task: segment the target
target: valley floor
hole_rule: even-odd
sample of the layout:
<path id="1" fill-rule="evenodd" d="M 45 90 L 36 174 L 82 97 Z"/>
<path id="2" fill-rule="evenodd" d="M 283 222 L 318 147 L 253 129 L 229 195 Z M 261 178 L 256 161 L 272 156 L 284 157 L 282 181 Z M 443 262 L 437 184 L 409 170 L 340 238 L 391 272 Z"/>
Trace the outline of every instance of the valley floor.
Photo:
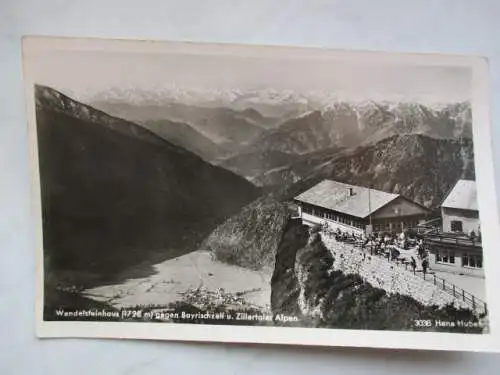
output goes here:
<path id="1" fill-rule="evenodd" d="M 269 309 L 271 289 L 271 273 L 254 271 L 222 263 L 214 260 L 211 253 L 206 251 L 196 251 L 185 255 L 165 261 L 154 266 L 156 274 L 143 278 L 131 278 L 119 284 L 101 286 L 90 289 L 84 291 L 84 295 L 97 301 L 106 302 L 117 308 L 122 308 L 141 305 L 165 305 L 184 300 L 183 294 L 188 294 L 195 290 L 199 290 L 208 293 L 222 292 L 237 295 L 244 299 L 247 304 L 263 309 Z"/>

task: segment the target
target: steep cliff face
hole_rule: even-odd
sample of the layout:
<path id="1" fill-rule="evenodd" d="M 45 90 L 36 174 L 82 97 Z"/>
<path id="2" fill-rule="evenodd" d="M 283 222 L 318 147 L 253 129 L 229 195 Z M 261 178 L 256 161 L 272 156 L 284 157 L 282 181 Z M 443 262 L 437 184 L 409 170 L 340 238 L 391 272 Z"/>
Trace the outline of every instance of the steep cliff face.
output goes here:
<path id="1" fill-rule="evenodd" d="M 302 326 L 350 329 L 401 330 L 423 330 L 414 325 L 415 320 L 435 319 L 448 321 L 452 320 L 479 321 L 470 310 L 458 309 L 450 305 L 440 306 L 426 306 L 409 296 L 394 293 L 388 294 L 384 289 L 375 287 L 356 273 L 347 274 L 334 267 L 336 259 L 316 234 L 309 238 L 307 229 L 298 224 L 294 225 L 289 224 L 278 248 L 275 271 L 272 280 L 271 306 L 274 314 L 283 314 L 299 316 Z M 482 328 L 450 328 L 428 327 L 426 331 L 443 331 L 480 333 Z"/>
<path id="2" fill-rule="evenodd" d="M 306 245 L 309 237 L 307 227 L 303 226 L 300 220 L 290 220 L 287 224 L 277 250 L 274 272 L 271 281 L 271 309 L 275 312 L 298 316 L 302 315 L 301 311 L 298 304 L 298 297 L 300 293 L 299 285 L 295 271 L 295 260 L 298 251 Z"/>

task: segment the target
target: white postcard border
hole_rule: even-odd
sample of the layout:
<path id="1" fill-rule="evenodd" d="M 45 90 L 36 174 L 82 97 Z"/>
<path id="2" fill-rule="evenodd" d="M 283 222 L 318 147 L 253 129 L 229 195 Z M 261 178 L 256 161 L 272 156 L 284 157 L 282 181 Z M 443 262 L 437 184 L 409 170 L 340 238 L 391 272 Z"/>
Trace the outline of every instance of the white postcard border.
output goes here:
<path id="1" fill-rule="evenodd" d="M 304 47 L 263 46 L 177 42 L 138 41 L 117 39 L 41 37 L 31 36 L 23 38 L 23 66 L 28 119 L 28 132 L 32 198 L 32 213 L 35 226 L 36 262 L 36 333 L 40 338 L 58 337 L 154 339 L 159 340 L 277 344 L 323 346 L 443 350 L 486 351 L 500 352 L 500 302 L 491 293 L 500 282 L 500 272 L 495 272 L 494 265 L 500 263 L 500 254 L 495 248 L 500 242 L 500 230 L 491 137 L 488 67 L 486 59 L 478 57 L 431 54 L 404 54 L 376 52 L 343 51 Z M 384 331 L 250 326 L 208 325 L 169 323 L 99 322 L 43 322 L 43 290 L 44 286 L 41 208 L 34 97 L 34 67 L 38 54 L 49 53 L 53 49 L 122 51 L 142 53 L 165 53 L 247 55 L 272 58 L 339 59 L 353 63 L 360 59 L 372 63 L 470 67 L 473 72 L 473 98 L 472 103 L 475 164 L 481 224 L 483 229 L 483 249 L 485 260 L 485 277 L 489 315 L 490 334 L 470 334 L 398 331 Z"/>

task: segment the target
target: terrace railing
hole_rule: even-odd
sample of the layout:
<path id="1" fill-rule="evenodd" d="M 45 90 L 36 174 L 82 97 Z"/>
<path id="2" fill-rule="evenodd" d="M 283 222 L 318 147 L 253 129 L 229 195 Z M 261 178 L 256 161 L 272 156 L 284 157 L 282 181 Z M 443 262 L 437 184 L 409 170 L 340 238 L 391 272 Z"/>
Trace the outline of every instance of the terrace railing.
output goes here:
<path id="1" fill-rule="evenodd" d="M 433 274 L 428 274 L 421 272 L 416 272 L 415 274 L 420 276 L 426 281 L 431 282 L 437 287 L 441 289 L 456 298 L 464 302 L 474 311 L 480 314 L 487 315 L 488 311 L 486 302 L 478 298 L 470 293 L 450 282 Z"/>
<path id="2" fill-rule="evenodd" d="M 371 255 L 373 255 L 386 258 L 388 262 L 393 262 L 402 267 L 404 267 L 406 271 L 414 273 L 414 275 L 421 278 L 426 282 L 432 283 L 438 288 L 453 296 L 454 298 L 462 301 L 471 308 L 471 310 L 480 315 L 487 315 L 488 311 L 486 302 L 480 299 L 456 285 L 432 273 L 425 273 L 422 271 L 412 271 L 409 262 L 398 259 L 391 259 L 391 252 L 385 254 L 387 255 L 374 254 L 371 248 Z M 363 241 L 347 241 L 354 247 L 365 251 L 371 247 L 363 249 L 362 248 Z"/>
<path id="3" fill-rule="evenodd" d="M 427 233 L 423 241 L 430 242 L 438 242 L 444 244 L 448 244 L 460 246 L 476 247 L 480 247 L 482 246 L 480 237 L 472 239 L 461 234 L 457 235 L 450 233 L 445 233 L 434 232 L 430 233 Z"/>

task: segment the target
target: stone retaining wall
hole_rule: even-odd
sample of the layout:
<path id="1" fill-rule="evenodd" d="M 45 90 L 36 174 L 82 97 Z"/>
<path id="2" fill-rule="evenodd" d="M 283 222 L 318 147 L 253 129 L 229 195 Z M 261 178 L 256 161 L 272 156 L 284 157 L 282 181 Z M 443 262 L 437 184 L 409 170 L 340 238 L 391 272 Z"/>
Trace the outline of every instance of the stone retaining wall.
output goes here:
<path id="1" fill-rule="evenodd" d="M 433 284 L 428 282 L 406 270 L 405 268 L 382 257 L 368 254 L 355 248 L 351 245 L 335 241 L 334 239 L 322 234 L 322 239 L 325 245 L 332 253 L 335 260 L 332 269 L 341 271 L 346 274 L 357 274 L 373 286 L 383 289 L 389 294 L 398 294 L 410 296 L 419 302 L 425 305 L 432 305 L 443 306 L 451 303 L 458 308 L 469 308 L 466 303 L 454 297 Z"/>

